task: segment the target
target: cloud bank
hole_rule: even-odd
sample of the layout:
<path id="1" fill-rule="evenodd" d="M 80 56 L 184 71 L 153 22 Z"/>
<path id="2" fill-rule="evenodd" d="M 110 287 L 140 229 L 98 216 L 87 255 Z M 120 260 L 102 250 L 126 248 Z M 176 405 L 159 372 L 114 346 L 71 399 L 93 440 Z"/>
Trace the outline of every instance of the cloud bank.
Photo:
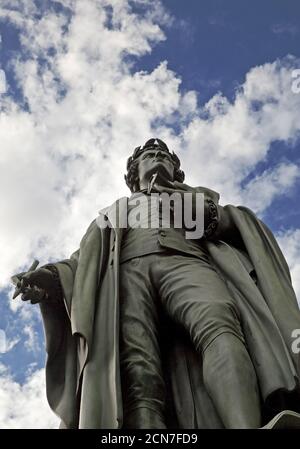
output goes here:
<path id="1" fill-rule="evenodd" d="M 13 380 L 3 365 L 0 364 L 0 429 L 46 428 L 57 428 L 59 425 L 59 420 L 50 410 L 46 400 L 45 387 L 45 375 L 44 370 L 37 370 L 30 376 L 25 384 L 21 386 Z"/>

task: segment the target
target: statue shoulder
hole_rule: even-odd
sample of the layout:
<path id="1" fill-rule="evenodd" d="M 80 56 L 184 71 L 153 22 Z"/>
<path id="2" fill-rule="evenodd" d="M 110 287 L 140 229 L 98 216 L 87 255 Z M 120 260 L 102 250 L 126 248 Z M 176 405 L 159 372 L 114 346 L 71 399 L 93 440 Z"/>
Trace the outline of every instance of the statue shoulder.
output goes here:
<path id="1" fill-rule="evenodd" d="M 217 192 L 209 188 L 201 186 L 196 186 L 195 189 L 200 193 L 204 193 L 204 195 L 210 199 L 212 199 L 217 205 L 218 203 L 220 198 L 220 194 Z"/>
<path id="2" fill-rule="evenodd" d="M 87 229 L 85 233 L 82 238 L 81 243 L 81 244 L 86 241 L 89 237 L 96 233 L 99 233 L 100 231 L 100 229 L 97 223 L 97 219 L 95 218 L 90 224 Z"/>

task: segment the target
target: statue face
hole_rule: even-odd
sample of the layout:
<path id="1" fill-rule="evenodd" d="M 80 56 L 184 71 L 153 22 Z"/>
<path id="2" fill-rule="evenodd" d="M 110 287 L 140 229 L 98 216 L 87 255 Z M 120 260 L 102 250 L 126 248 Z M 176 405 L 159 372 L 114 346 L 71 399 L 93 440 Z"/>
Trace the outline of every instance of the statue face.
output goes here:
<path id="1" fill-rule="evenodd" d="M 157 172 L 162 177 L 166 178 L 171 181 L 175 180 L 174 179 L 174 166 L 170 154 L 157 148 L 158 149 L 151 149 L 147 150 L 140 155 L 138 168 L 139 174 L 139 179 L 150 179 L 151 175 Z"/>

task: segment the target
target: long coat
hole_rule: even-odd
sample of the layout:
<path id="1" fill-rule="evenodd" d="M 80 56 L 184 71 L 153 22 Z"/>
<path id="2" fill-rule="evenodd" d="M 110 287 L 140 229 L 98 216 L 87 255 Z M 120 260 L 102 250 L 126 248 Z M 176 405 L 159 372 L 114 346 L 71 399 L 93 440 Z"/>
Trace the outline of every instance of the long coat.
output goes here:
<path id="1" fill-rule="evenodd" d="M 46 386 L 49 405 L 62 421 L 61 428 L 122 428 L 122 398 L 119 359 L 119 263 L 122 229 L 110 227 L 100 228 L 94 219 L 80 243 L 80 247 L 70 258 L 54 264 L 58 270 L 64 294 L 64 304 L 59 305 L 42 303 L 41 308 L 45 331 L 47 356 L 46 367 Z M 239 231 L 246 249 L 247 256 L 223 241 L 206 241 L 205 245 L 213 264 L 227 285 L 237 303 L 246 344 L 256 372 L 264 408 L 279 411 L 284 397 L 288 398 L 286 407 L 300 407 L 299 383 L 300 371 L 299 355 L 292 352 L 292 331 L 300 328 L 300 313 L 292 285 L 288 266 L 270 230 L 248 208 L 229 206 L 224 206 Z M 223 428 L 222 424 L 203 383 L 201 359 L 190 343 L 175 329 L 172 342 L 166 349 L 165 372 L 172 405 L 173 420 L 171 425 L 181 428 Z M 113 222 L 116 204 L 101 212 Z M 121 198 L 118 202 L 119 211 L 123 209 L 128 198 Z M 257 278 L 256 284 L 250 275 L 254 268 Z M 275 392 L 281 392 L 279 400 Z"/>

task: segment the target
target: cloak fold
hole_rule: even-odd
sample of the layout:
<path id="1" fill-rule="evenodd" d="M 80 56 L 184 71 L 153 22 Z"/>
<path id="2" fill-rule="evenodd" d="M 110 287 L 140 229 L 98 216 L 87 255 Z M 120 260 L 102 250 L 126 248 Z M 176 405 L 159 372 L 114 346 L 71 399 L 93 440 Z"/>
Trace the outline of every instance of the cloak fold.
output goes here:
<path id="1" fill-rule="evenodd" d="M 64 293 L 64 305 L 59 306 L 40 304 L 44 323 L 47 355 L 46 372 L 47 395 L 50 407 L 62 419 L 62 428 L 118 428 L 122 426 L 122 402 L 119 361 L 119 293 L 118 289 L 119 269 L 119 259 L 122 230 L 109 228 L 100 229 L 95 220 L 91 224 L 81 242 L 80 247 L 69 259 L 56 263 Z M 247 208 L 228 205 L 226 209 L 241 235 L 246 253 L 222 241 L 206 241 L 205 245 L 213 264 L 229 288 L 237 304 L 248 350 L 257 374 L 263 406 L 275 412 L 285 404 L 300 408 L 299 381 L 300 370 L 299 355 L 292 352 L 292 331 L 300 328 L 300 312 L 291 282 L 289 268 L 270 230 Z M 170 426 L 182 428 L 222 428 L 222 423 L 203 384 L 201 359 L 185 336 L 175 330 L 173 344 L 167 347 L 165 373 L 170 391 Z M 121 211 L 127 199 L 122 198 L 118 202 Z M 109 219 L 112 208 L 107 208 L 105 213 Z M 253 279 L 252 273 L 256 273 L 257 283 Z"/>

